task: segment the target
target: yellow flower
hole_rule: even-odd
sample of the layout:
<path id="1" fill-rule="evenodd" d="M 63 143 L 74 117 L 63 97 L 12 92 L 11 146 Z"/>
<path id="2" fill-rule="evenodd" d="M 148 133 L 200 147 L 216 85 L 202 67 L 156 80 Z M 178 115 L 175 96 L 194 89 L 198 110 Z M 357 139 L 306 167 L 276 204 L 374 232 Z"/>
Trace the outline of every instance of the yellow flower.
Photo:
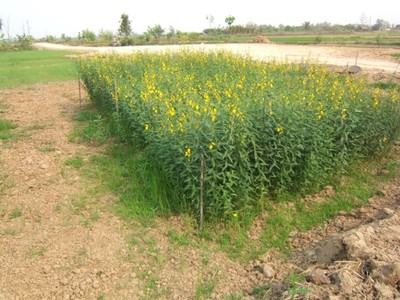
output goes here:
<path id="1" fill-rule="evenodd" d="M 188 157 L 188 159 L 191 155 L 191 148 L 187 147 L 186 146 L 185 157 Z"/>
<path id="2" fill-rule="evenodd" d="M 276 128 L 276 130 L 280 135 L 283 131 L 283 128 L 280 126 Z"/>
<path id="3" fill-rule="evenodd" d="M 237 218 L 238 216 L 238 214 L 236 213 L 234 213 L 232 214 L 234 218 Z"/>
<path id="4" fill-rule="evenodd" d="M 168 113 L 172 118 L 175 114 L 175 110 L 173 107 L 168 110 Z"/>
<path id="5" fill-rule="evenodd" d="M 214 149 L 215 145 L 215 144 L 213 141 L 209 146 L 210 151 L 211 150 Z"/>
<path id="6" fill-rule="evenodd" d="M 341 117 L 343 119 L 345 119 L 347 115 L 347 110 L 345 107 L 343 110 L 342 108 Z"/>
<path id="7" fill-rule="evenodd" d="M 147 124 L 145 124 L 145 129 L 146 131 L 149 130 L 149 125 Z"/>

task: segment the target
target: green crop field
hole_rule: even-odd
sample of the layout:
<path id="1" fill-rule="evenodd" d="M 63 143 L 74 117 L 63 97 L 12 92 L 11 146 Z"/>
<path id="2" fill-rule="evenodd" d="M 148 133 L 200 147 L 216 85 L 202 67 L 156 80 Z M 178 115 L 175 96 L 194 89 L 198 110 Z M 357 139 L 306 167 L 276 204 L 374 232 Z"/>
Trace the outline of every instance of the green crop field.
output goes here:
<path id="1" fill-rule="evenodd" d="M 356 159 L 368 157 L 378 153 L 396 140 L 400 129 L 400 102 L 397 90 L 384 90 L 379 87 L 372 88 L 364 80 L 329 72 L 323 66 L 257 62 L 247 58 L 223 52 L 210 53 L 183 51 L 178 53 L 151 54 L 141 53 L 130 56 L 96 56 L 85 59 L 81 62 L 80 71 L 91 98 L 99 107 L 108 111 L 114 111 L 113 116 L 126 135 L 126 139 L 145 150 L 149 157 L 156 161 L 185 206 L 198 210 L 203 208 L 207 216 L 229 219 L 247 215 L 260 199 L 275 197 L 280 194 L 296 191 L 311 191 L 326 185 L 329 177 L 339 173 Z"/>

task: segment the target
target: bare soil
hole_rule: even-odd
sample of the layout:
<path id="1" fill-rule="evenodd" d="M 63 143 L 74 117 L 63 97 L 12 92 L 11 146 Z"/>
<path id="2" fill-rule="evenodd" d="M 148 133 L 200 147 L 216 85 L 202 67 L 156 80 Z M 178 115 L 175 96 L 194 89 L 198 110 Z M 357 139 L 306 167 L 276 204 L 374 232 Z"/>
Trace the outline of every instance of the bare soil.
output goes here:
<path id="1" fill-rule="evenodd" d="M 381 186 L 379 192 L 360 210 L 344 213 L 307 233 L 293 231 L 290 243 L 293 253 L 291 259 L 284 259 L 274 250 L 269 251 L 262 257 L 245 265 L 230 259 L 214 245 L 208 242 L 204 245 L 180 244 L 169 237 L 171 232 L 184 232 L 190 221 L 177 217 L 159 219 L 150 227 L 121 219 L 112 212 L 117 200 L 115 196 L 95 192 L 95 183 L 80 177 L 79 170 L 66 164 L 67 160 L 81 156 L 85 162 L 94 154 L 102 154 L 105 149 L 91 145 L 71 143 L 68 138 L 75 125 L 71 118 L 80 110 L 77 82 L 56 82 L 47 84 L 31 85 L 13 89 L 0 90 L 0 117 L 17 123 L 17 139 L 0 142 L 0 299 L 201 299 L 221 299 L 241 295 L 242 299 L 254 299 L 253 286 L 266 286 L 262 298 L 267 299 L 291 299 L 290 291 L 297 292 L 296 298 L 313 299 L 400 299 L 400 177 Z M 379 78 L 392 78 L 397 66 L 388 55 L 394 52 L 399 53 L 399 49 L 356 49 L 344 47 L 322 47 L 334 57 L 351 61 L 357 52 L 359 65 L 365 60 L 373 61 L 362 66 L 362 73 L 373 64 L 370 75 Z M 304 274 L 306 281 L 296 284 L 287 279 L 291 269 Z M 329 188 L 316 197 L 321 201 L 334 191 Z M 309 47 L 306 53 L 323 53 L 319 48 Z M 382 176 L 386 170 L 377 170 L 375 176 Z M 395 150 L 400 158 L 400 145 Z M 382 68 L 374 68 L 377 60 Z M 274 45 L 254 45 L 262 48 Z M 305 289 L 309 290 L 307 294 L 300 293 Z M 84 106 L 89 101 L 85 97 Z M 340 62 L 339 67 L 347 65 Z"/>
<path id="2" fill-rule="evenodd" d="M 96 47 L 74 46 L 46 43 L 36 43 L 35 47 L 39 49 L 52 49 L 67 50 L 90 53 L 112 53 L 127 54 L 139 51 L 146 51 L 150 52 L 161 51 L 171 51 L 183 49 L 189 49 L 205 51 L 212 50 L 226 50 L 243 55 L 249 55 L 255 59 L 299 62 L 308 60 L 325 64 L 339 66 L 344 69 L 348 66 L 356 65 L 370 72 L 386 72 L 391 73 L 400 72 L 399 62 L 391 55 L 400 53 L 400 48 L 378 47 L 360 47 L 338 46 L 330 46 L 316 45 L 312 46 L 300 45 L 262 44 L 207 44 L 185 45 L 172 45 L 166 46 L 162 45 L 150 46 L 105 47 Z"/>

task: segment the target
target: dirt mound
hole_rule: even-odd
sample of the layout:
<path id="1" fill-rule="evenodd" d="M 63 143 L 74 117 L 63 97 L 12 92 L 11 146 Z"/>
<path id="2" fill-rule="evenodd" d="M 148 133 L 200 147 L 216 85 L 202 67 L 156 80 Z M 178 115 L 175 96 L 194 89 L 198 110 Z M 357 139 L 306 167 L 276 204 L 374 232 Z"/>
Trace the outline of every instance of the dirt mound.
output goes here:
<path id="1" fill-rule="evenodd" d="M 290 244 L 294 251 L 289 261 L 284 262 L 280 265 L 272 261 L 253 262 L 253 268 L 258 269 L 260 274 L 264 274 L 257 283 L 260 286 L 271 286 L 263 295 L 264 299 L 285 299 L 290 296 L 288 291 L 294 292 L 297 296 L 302 295 L 302 299 L 400 299 L 400 181 L 398 180 L 385 186 L 361 209 L 347 213 L 340 213 L 338 217 L 317 228 L 307 232 L 293 233 Z M 300 283 L 290 281 L 289 270 L 298 270 L 295 272 L 304 276 L 306 282 Z M 377 172 L 377 177 L 381 173 Z"/>

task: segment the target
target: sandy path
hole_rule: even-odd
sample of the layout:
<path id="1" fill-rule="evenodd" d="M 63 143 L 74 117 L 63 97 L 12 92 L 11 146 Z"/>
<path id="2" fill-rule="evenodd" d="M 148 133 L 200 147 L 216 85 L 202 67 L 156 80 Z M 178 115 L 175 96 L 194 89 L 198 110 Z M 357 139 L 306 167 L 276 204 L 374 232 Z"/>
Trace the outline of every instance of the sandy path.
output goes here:
<path id="1" fill-rule="evenodd" d="M 201 50 L 206 50 L 223 49 L 240 54 L 247 54 L 257 59 L 300 62 L 308 59 L 322 63 L 341 66 L 354 65 L 357 59 L 357 65 L 366 70 L 371 71 L 383 71 L 393 73 L 399 71 L 399 62 L 394 59 L 391 55 L 400 52 L 399 48 L 358 47 L 332 46 L 316 46 L 265 44 L 215 44 L 158 46 L 139 46 L 117 47 L 96 47 L 70 46 L 46 43 L 36 43 L 34 46 L 40 49 L 59 49 L 86 52 L 111 53 L 131 53 L 137 51 L 155 51 L 178 50 L 183 48 Z"/>

